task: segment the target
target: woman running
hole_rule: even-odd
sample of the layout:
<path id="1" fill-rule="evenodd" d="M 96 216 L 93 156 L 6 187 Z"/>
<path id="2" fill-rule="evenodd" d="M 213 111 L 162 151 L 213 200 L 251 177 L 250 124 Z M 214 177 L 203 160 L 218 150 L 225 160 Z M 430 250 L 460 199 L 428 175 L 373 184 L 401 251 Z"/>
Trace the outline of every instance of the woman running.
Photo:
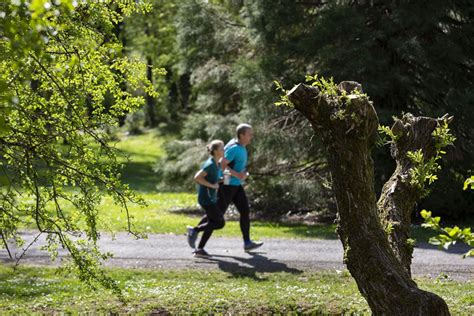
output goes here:
<path id="1" fill-rule="evenodd" d="M 206 147 L 210 156 L 205 162 L 201 168 L 196 174 L 194 178 L 198 185 L 198 202 L 205 211 L 207 213 L 197 226 L 193 227 L 187 226 L 187 237 L 188 243 L 194 250 L 193 255 L 199 257 L 207 257 L 211 256 L 203 249 L 212 234 L 213 230 L 223 228 L 225 224 L 224 218 L 217 206 L 217 191 L 219 187 L 220 169 L 220 165 L 219 160 L 223 157 L 224 151 L 224 143 L 220 140 L 214 140 Z M 201 239 L 197 248 L 195 246 L 196 240 L 199 232 L 203 232 Z"/>

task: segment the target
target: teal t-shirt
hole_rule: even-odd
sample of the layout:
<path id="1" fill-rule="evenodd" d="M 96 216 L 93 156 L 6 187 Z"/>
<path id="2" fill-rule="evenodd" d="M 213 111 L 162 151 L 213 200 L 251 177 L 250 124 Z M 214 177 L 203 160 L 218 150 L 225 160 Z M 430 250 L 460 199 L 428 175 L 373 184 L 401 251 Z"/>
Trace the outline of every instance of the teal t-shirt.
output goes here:
<path id="1" fill-rule="evenodd" d="M 211 157 L 202 165 L 201 169 L 207 173 L 205 179 L 212 184 L 218 183 L 219 178 L 219 172 L 220 168 L 218 164 L 216 163 L 212 157 Z M 217 195 L 216 194 L 217 189 L 212 189 L 208 187 L 198 184 L 198 202 L 202 205 L 206 205 L 215 204 Z"/>
<path id="2" fill-rule="evenodd" d="M 246 169 L 248 157 L 248 154 L 246 148 L 238 143 L 236 139 L 233 139 L 227 143 L 224 149 L 224 156 L 229 162 L 230 168 L 237 172 L 240 172 Z M 229 185 L 236 186 L 241 185 L 241 180 L 233 176 L 232 175 Z"/>

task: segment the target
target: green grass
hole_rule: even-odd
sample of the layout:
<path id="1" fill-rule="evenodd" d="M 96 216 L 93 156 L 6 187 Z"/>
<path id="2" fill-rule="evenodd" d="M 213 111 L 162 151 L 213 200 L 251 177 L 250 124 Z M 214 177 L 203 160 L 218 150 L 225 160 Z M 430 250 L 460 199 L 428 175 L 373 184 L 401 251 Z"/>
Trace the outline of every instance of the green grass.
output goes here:
<path id="1" fill-rule="evenodd" d="M 143 207 L 136 205 L 130 205 L 130 213 L 133 217 L 132 222 L 135 229 L 139 231 L 149 233 L 176 234 L 180 234 L 184 233 L 186 225 L 192 225 L 193 226 L 197 224 L 204 212 L 197 204 L 196 199 L 196 194 L 190 193 L 143 193 L 142 195 L 147 202 L 149 206 Z M 264 238 L 316 238 L 333 239 L 337 238 L 335 231 L 335 225 L 321 225 L 287 224 L 256 220 L 251 223 L 252 226 L 251 231 L 252 235 L 255 239 Z M 99 230 L 125 231 L 127 227 L 126 213 L 122 211 L 115 205 L 110 197 L 105 197 L 100 205 L 99 220 Z M 227 221 L 225 228 L 215 232 L 215 236 L 240 237 L 241 233 L 238 220 Z M 74 211 L 69 208 L 69 212 Z"/>
<path id="2" fill-rule="evenodd" d="M 115 147 L 123 151 L 128 157 L 121 160 L 124 164 L 124 168 L 122 172 L 122 181 L 129 184 L 130 188 L 143 193 L 148 193 L 156 191 L 156 186 L 159 180 L 156 173 L 153 170 L 153 166 L 157 163 L 158 159 L 165 154 L 163 147 L 163 144 L 168 138 L 158 135 L 156 131 L 152 130 L 141 135 L 121 136 L 120 141 L 116 143 Z"/>
<path id="3" fill-rule="evenodd" d="M 140 162 L 152 164 L 156 162 L 157 159 L 165 154 L 163 147 L 163 143 L 167 140 L 167 137 L 161 136 L 154 130 L 150 130 L 141 135 L 137 135 L 121 136 L 120 141 L 116 143 L 115 147 L 120 149 L 131 157 L 134 162 Z"/>
<path id="4" fill-rule="evenodd" d="M 105 290 L 94 292 L 72 277 L 58 275 L 53 268 L 21 267 L 15 272 L 9 267 L 0 264 L 0 313 L 12 312 L 28 314 L 32 312 L 49 313 L 82 313 L 86 312 L 141 313 L 159 312 L 207 314 L 212 313 L 287 313 L 292 312 L 322 314 L 370 314 L 367 304 L 358 291 L 355 283 L 347 272 L 338 273 L 334 272 L 270 273 L 251 272 L 239 274 L 230 274 L 220 271 L 184 270 L 136 270 L 114 269 L 108 270 L 124 290 L 126 302 L 121 303 Z M 473 287 L 471 282 L 458 282 L 450 280 L 416 279 L 418 285 L 422 288 L 436 293 L 446 300 L 453 315 L 472 315 L 474 311 L 473 300 Z"/>

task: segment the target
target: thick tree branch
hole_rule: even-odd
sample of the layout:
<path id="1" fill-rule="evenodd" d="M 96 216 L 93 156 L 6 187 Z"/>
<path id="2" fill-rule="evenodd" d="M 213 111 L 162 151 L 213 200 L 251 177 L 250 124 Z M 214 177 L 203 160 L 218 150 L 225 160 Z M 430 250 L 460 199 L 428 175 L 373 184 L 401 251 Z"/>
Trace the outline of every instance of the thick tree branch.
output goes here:
<path id="1" fill-rule="evenodd" d="M 412 184 L 411 170 L 417 166 L 409 157 L 407 153 L 421 150 L 426 161 L 434 157 L 437 153 L 435 140 L 432 135 L 433 132 L 444 120 L 453 119 L 446 116 L 438 119 L 427 117 L 416 117 L 408 113 L 401 118 L 396 120 L 391 129 L 396 139 L 392 141 L 391 154 L 396 162 L 396 169 L 390 178 L 384 185 L 377 205 L 384 228 L 388 235 L 390 244 L 395 254 L 408 273 L 412 273 L 410 269 L 413 249 L 413 245 L 409 242 L 411 217 L 417 201 L 421 199 L 425 191 Z"/>

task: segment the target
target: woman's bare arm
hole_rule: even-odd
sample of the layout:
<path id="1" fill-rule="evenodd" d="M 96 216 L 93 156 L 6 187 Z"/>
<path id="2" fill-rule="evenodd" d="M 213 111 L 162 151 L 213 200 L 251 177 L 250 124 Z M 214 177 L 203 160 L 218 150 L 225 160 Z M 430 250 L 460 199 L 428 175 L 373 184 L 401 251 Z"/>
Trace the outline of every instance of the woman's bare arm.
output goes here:
<path id="1" fill-rule="evenodd" d="M 194 178 L 195 182 L 199 184 L 207 187 L 213 189 L 218 189 L 219 185 L 216 183 L 217 184 L 212 184 L 205 179 L 206 175 L 207 177 L 207 172 L 201 169 L 195 174 Z"/>

